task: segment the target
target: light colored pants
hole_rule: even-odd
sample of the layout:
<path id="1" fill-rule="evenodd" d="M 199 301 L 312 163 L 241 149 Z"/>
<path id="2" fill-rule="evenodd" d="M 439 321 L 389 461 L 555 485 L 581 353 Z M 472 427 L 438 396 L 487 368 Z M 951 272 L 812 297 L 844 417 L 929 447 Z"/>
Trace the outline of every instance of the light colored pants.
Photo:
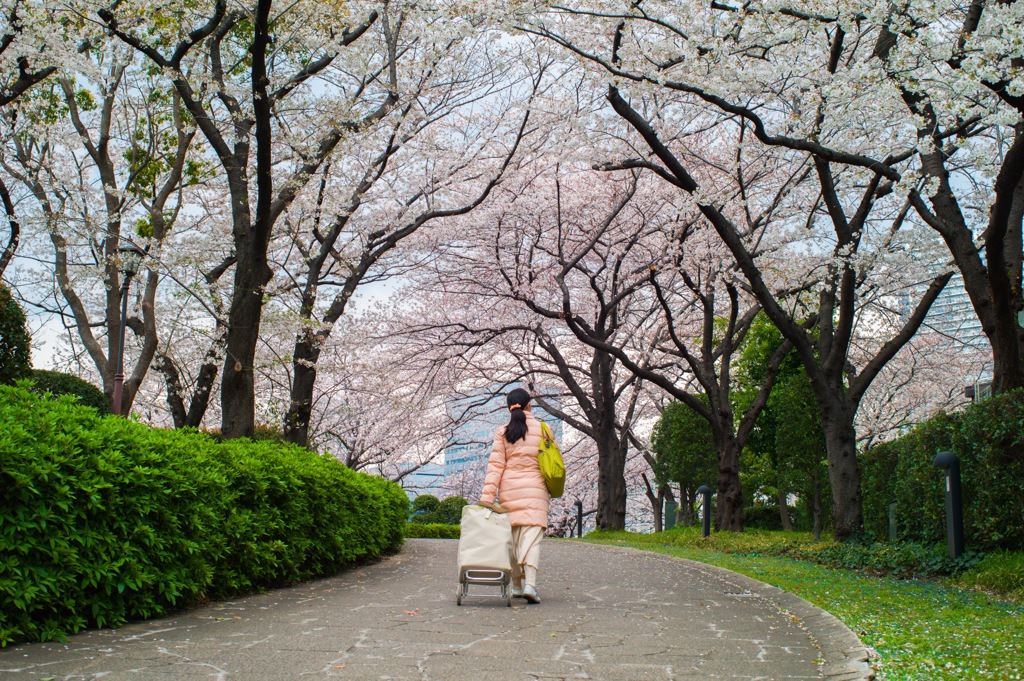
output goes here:
<path id="1" fill-rule="evenodd" d="M 536 587 L 536 581 L 540 555 L 540 542 L 544 535 L 544 528 L 537 526 L 512 526 L 513 545 L 512 568 L 512 583 L 514 588 L 521 588 L 522 582 Z"/>

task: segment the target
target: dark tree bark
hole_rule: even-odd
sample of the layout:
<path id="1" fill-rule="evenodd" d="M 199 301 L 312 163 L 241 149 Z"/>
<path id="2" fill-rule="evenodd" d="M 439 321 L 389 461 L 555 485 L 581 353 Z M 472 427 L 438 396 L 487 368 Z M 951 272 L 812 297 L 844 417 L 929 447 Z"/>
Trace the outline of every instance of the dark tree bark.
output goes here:
<path id="1" fill-rule="evenodd" d="M 597 448 L 598 468 L 598 497 L 595 520 L 598 529 L 619 530 L 625 529 L 627 490 L 624 472 L 639 393 L 639 382 L 627 373 L 624 380 L 616 355 L 606 348 L 631 342 L 630 334 L 622 325 L 629 298 L 642 284 L 619 270 L 639 240 L 638 234 L 612 236 L 613 224 L 636 192 L 635 182 L 616 201 L 605 215 L 588 215 L 581 219 L 599 221 L 592 231 L 578 233 L 559 209 L 557 219 L 558 242 L 545 241 L 536 224 L 522 227 L 528 238 L 515 240 L 512 255 L 495 242 L 495 256 L 509 295 L 543 318 L 565 324 L 590 352 L 570 358 L 543 327 L 529 329 L 544 356 L 583 414 L 577 418 L 545 401 L 539 401 L 544 408 L 590 438 Z M 535 299 L 523 290 L 535 257 L 542 258 L 541 250 L 558 260 L 560 273 L 555 277 L 561 287 L 564 304 L 569 307 L 573 320 L 566 319 L 563 309 L 547 308 L 547 302 Z M 587 281 L 593 300 L 584 310 L 575 310 L 572 288 L 567 282 L 577 275 Z M 593 249 L 603 235 L 609 235 L 602 248 L 621 238 L 623 252 L 596 253 Z M 591 255 L 603 264 L 586 265 L 581 261 Z M 560 184 L 556 181 L 557 202 L 561 205 Z M 520 250 L 524 242 L 531 242 L 535 247 Z M 634 391 L 626 400 L 626 390 Z"/>
<path id="2" fill-rule="evenodd" d="M 628 447 L 627 438 L 619 434 L 616 421 L 616 404 L 619 393 L 616 389 L 615 363 L 610 355 L 602 352 L 595 352 L 590 366 L 592 378 L 593 396 L 593 409 L 591 421 L 598 450 L 598 498 L 596 511 L 596 525 L 602 529 L 625 529 L 627 492 L 624 473 Z"/>
<path id="3" fill-rule="evenodd" d="M 645 493 L 652 508 L 652 523 L 654 532 L 660 532 L 664 530 L 665 524 L 663 517 L 663 513 L 665 504 L 665 486 L 655 491 L 646 473 L 641 475 L 645 488 Z"/>
<path id="4" fill-rule="evenodd" d="M 780 486 L 777 492 L 777 500 L 780 512 L 780 518 L 783 530 L 784 531 L 789 532 L 793 530 L 792 518 L 790 517 L 787 500 L 788 492 Z"/>
<path id="5" fill-rule="evenodd" d="M 179 369 L 173 360 L 166 354 L 159 354 L 153 367 L 164 376 L 166 388 L 167 402 L 170 409 L 175 428 L 191 427 L 198 428 L 202 422 L 209 404 L 212 389 L 219 371 L 226 335 L 221 328 L 215 337 L 206 355 L 193 384 L 187 406 L 185 401 L 186 387 L 182 382 Z"/>
<path id="6" fill-rule="evenodd" d="M 610 353 L 593 350 L 585 377 L 590 379 L 582 383 L 572 363 L 553 340 L 544 333 L 537 332 L 538 345 L 554 366 L 555 372 L 582 412 L 584 419 L 579 419 L 541 397 L 537 402 L 547 411 L 587 436 L 594 442 L 597 451 L 598 469 L 598 500 L 594 510 L 596 527 L 603 530 L 625 530 L 627 492 L 624 472 L 629 449 L 632 423 L 635 418 L 639 387 L 632 378 L 622 381 L 616 369 L 617 361 Z M 630 399 L 623 399 L 630 388 L 634 390 Z"/>
<path id="7" fill-rule="evenodd" d="M 35 85 L 43 81 L 57 70 L 57 66 L 45 66 L 37 68 L 27 54 L 21 54 L 16 57 L 17 74 L 13 76 L 5 75 L 0 86 L 0 108 L 12 103 Z M 17 42 L 18 37 L 23 33 L 24 27 L 18 14 L 22 4 L 22 0 L 14 0 L 4 17 L 7 25 L 0 36 L 0 54 L 6 53 L 10 50 L 15 52 L 22 48 Z M 45 52 L 37 52 L 31 55 L 32 59 L 38 57 L 45 56 Z M 34 52 L 39 48 L 33 48 Z M 0 268 L 1 274 L 4 268 Z"/>
<path id="8" fill-rule="evenodd" d="M 9 191 L 2 178 L 0 178 L 0 195 L 8 221 L 9 229 L 10 232 L 7 244 L 0 255 L 0 276 L 1 278 L 15 255 L 20 241 L 21 229 Z"/>

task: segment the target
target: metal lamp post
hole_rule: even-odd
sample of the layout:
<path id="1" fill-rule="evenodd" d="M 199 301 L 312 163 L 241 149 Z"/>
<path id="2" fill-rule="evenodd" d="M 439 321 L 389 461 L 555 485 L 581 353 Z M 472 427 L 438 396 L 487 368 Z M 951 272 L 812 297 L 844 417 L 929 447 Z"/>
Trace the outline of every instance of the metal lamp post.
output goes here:
<path id="1" fill-rule="evenodd" d="M 123 366 L 126 326 L 128 294 L 131 279 L 137 272 L 140 263 L 145 254 L 143 250 L 133 245 L 118 248 L 121 263 L 122 283 L 120 289 L 121 302 L 120 329 L 117 364 L 117 370 L 114 378 L 113 401 L 113 413 L 121 416 L 122 408 L 122 390 L 124 379 Z"/>
<path id="2" fill-rule="evenodd" d="M 956 559 L 964 552 L 964 532 L 961 490 L 961 479 L 959 461 L 955 454 L 949 451 L 942 451 L 933 460 L 933 466 L 944 470 L 947 531 L 947 545 L 949 558 Z"/>
<path id="3" fill-rule="evenodd" d="M 701 485 L 695 492 L 703 497 L 702 510 L 702 536 L 706 538 L 710 535 L 710 502 L 712 491 L 707 485 Z"/>

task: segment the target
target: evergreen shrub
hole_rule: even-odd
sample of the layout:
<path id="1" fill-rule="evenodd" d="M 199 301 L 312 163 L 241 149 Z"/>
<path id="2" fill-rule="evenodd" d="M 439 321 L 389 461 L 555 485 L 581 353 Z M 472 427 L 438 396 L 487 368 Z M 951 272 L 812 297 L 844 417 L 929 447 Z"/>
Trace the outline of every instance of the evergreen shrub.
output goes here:
<path id="1" fill-rule="evenodd" d="M 423 524 L 441 524 L 458 525 L 461 521 L 462 508 L 468 503 L 464 497 L 454 496 L 439 500 L 432 495 L 420 495 L 413 501 L 411 522 Z"/>
<path id="2" fill-rule="evenodd" d="M 405 538 L 426 538 L 459 539 L 461 526 L 442 523 L 427 523 L 411 522 L 406 525 L 405 532 Z"/>
<path id="3" fill-rule="evenodd" d="M 866 532 L 878 538 L 888 537 L 888 504 L 896 502 L 898 540 L 926 545 L 946 543 L 944 471 L 933 466 L 932 461 L 938 452 L 948 450 L 956 454 L 960 462 L 966 548 L 986 551 L 1000 549 L 1024 551 L 1024 391 L 1017 391 L 984 400 L 954 414 L 940 414 L 901 438 L 875 446 L 860 456 Z"/>
<path id="4" fill-rule="evenodd" d="M 109 413 L 109 403 L 103 391 L 88 381 L 71 374 L 46 370 L 36 369 L 31 372 L 31 379 L 34 383 L 33 390 L 39 393 L 47 392 L 54 396 L 67 395 L 73 395 L 77 397 L 80 405 L 92 407 L 102 414 Z"/>
<path id="5" fill-rule="evenodd" d="M 426 514 L 434 512 L 441 501 L 436 496 L 429 494 L 420 494 L 412 501 L 411 508 L 411 517 L 414 522 L 418 522 L 417 518 Z"/>
<path id="6" fill-rule="evenodd" d="M 20 386 L 0 388 L 0 577 L 0 647 L 16 641 L 57 639 L 85 628 L 117 626 L 131 620 L 158 616 L 180 607 L 334 573 L 343 566 L 397 549 L 402 543 L 408 500 L 396 484 L 349 470 L 335 460 L 299 448 L 241 439 L 222 443 L 194 430 L 160 430 L 78 406 L 70 396 L 51 400 Z"/>
<path id="7" fill-rule="evenodd" d="M 778 506 L 772 506 L 756 504 L 756 505 L 744 508 L 744 528 L 754 528 L 763 530 L 782 531 L 782 521 Z M 789 512 L 792 520 L 792 511 L 787 508 L 787 512 Z"/>

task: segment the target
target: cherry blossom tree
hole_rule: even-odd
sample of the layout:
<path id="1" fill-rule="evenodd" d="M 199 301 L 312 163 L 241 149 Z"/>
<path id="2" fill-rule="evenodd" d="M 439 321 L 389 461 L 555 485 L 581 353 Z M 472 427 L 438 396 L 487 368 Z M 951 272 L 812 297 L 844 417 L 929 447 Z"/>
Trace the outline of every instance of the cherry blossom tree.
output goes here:
<path id="1" fill-rule="evenodd" d="M 404 24 L 407 36 L 393 36 L 393 49 L 411 57 L 400 87 L 403 94 L 399 111 L 379 126 L 379 134 L 362 146 L 340 172 L 323 172 L 314 203 L 306 211 L 291 210 L 286 220 L 294 245 L 291 288 L 297 296 L 299 330 L 292 355 L 291 397 L 284 428 L 286 438 L 302 445 L 309 439 L 309 423 L 320 352 L 361 285 L 380 282 L 406 271 L 402 257 L 392 257 L 396 248 L 419 230 L 440 220 L 470 213 L 488 197 L 515 159 L 525 138 L 530 134 L 530 111 L 514 101 L 539 90 L 547 77 L 542 64 L 530 84 L 515 67 L 522 56 L 520 48 L 507 55 L 489 53 L 487 32 L 472 40 L 453 40 L 445 33 L 432 38 L 410 21 Z M 471 111 L 484 99 L 490 100 L 485 119 Z M 404 261 L 418 261 L 415 253 Z M 414 57 L 423 51 L 431 57 Z M 334 297 L 321 300 L 332 291 Z"/>
<path id="2" fill-rule="evenodd" d="M 9 142 L 0 159 L 6 171 L 28 191 L 38 210 L 36 221 L 50 243 L 53 272 L 60 293 L 55 311 L 67 320 L 101 380 L 107 398 L 112 400 L 121 328 L 121 278 L 119 248 L 128 241 L 143 245 L 157 259 L 182 209 L 184 190 L 202 171 L 189 152 L 195 132 L 176 95 L 166 95 L 163 79 L 138 68 L 131 50 L 118 44 L 96 41 L 80 52 L 79 58 L 26 97 L 6 116 Z M 156 302 L 161 277 L 159 267 L 144 265 L 142 290 L 137 299 L 141 314 L 125 320 L 140 341 L 121 401 L 123 413 L 127 413 L 153 359 L 158 344 Z M 97 327 L 106 331 L 105 339 L 94 331 Z"/>
<path id="3" fill-rule="evenodd" d="M 171 75 L 173 86 L 221 164 L 231 200 L 233 249 L 224 262 L 235 271 L 225 344 L 225 369 L 221 381 L 222 434 L 229 437 L 252 434 L 255 415 L 254 368 L 265 290 L 273 274 L 268 262 L 268 251 L 277 221 L 345 138 L 371 128 L 389 113 L 399 99 L 394 76 L 398 55 L 392 29 L 404 20 L 399 10 L 385 5 L 382 12 L 351 2 L 341 12 L 324 12 L 320 3 L 302 2 L 276 8 L 271 0 L 230 8 L 225 0 L 177 6 L 168 23 L 152 24 L 148 6 L 83 7 L 84 15 L 98 20 L 112 34 Z M 308 137 L 301 153 L 274 142 L 292 131 L 303 131 Z M 364 39 L 368 46 L 343 65 L 338 56 Z"/>
<path id="4" fill-rule="evenodd" d="M 513 240 L 526 245 L 506 265 L 500 256 L 504 249 L 494 249 L 513 294 L 535 313 L 550 320 L 562 320 L 574 336 L 607 362 L 620 362 L 629 371 L 683 401 L 711 423 L 719 458 L 719 503 L 716 523 L 720 529 L 741 530 L 743 501 L 739 477 L 739 453 L 770 390 L 775 370 L 790 345 L 783 343 L 766 376 L 760 393 L 735 424 L 731 393 L 731 364 L 733 355 L 759 308 L 732 278 L 733 264 L 720 245 L 701 232 L 699 219 L 690 218 L 648 185 L 644 191 L 649 195 L 643 203 L 633 198 L 639 180 L 635 176 L 630 189 L 623 192 L 614 210 L 598 225 L 585 227 L 579 237 L 563 237 L 566 242 L 545 250 L 541 229 L 521 235 L 513 228 Z M 586 204 L 575 212 L 559 203 L 557 217 L 549 219 L 561 235 L 587 219 L 581 216 L 594 212 L 593 184 L 587 192 L 567 190 L 564 194 L 582 198 Z M 542 272 L 534 265 L 538 254 L 552 259 L 556 293 L 539 300 L 534 292 Z M 644 336 L 645 318 L 659 320 L 652 326 L 658 330 L 647 347 L 623 342 L 623 331 L 628 329 L 634 341 Z M 748 213 L 750 233 L 758 234 L 771 219 L 771 209 L 757 215 Z M 749 191 L 752 179 L 739 171 L 737 181 L 741 191 Z M 616 461 L 624 461 L 628 429 L 620 428 L 622 456 Z M 630 226 L 617 224 L 627 206 L 631 217 L 620 220 Z"/>
<path id="5" fill-rule="evenodd" d="M 468 218 L 478 224 L 471 235 L 466 221 L 461 221 L 463 238 L 442 248 L 444 253 L 417 280 L 422 296 L 444 300 L 409 330 L 463 359 L 468 351 L 486 344 L 497 365 L 482 371 L 493 379 L 502 365 L 509 380 L 523 380 L 545 410 L 595 443 L 597 454 L 597 526 L 606 529 L 623 529 L 626 515 L 626 485 L 624 475 L 631 427 L 642 411 L 640 384 L 610 353 L 580 342 L 556 316 L 537 313 L 567 294 L 610 343 L 642 345 L 644 313 L 622 302 L 638 283 L 642 288 L 651 257 L 639 236 L 611 235 L 625 212 L 635 215 L 629 205 L 636 191 L 635 182 L 618 192 L 616 181 L 588 172 L 562 180 L 531 165 L 503 183 L 481 212 Z M 574 274 L 560 292 L 556 273 L 570 260 L 575 260 Z M 590 252 L 594 240 L 603 242 L 595 252 Z M 644 254 L 634 257 L 631 248 Z"/>
<path id="6" fill-rule="evenodd" d="M 709 7 L 654 2 L 633 4 L 628 10 L 583 2 L 541 19 L 526 30 L 542 34 L 600 70 L 611 81 L 606 96 L 613 110 L 641 137 L 647 153 L 613 163 L 607 167 L 647 168 L 692 198 L 696 207 L 727 246 L 756 300 L 798 353 L 811 379 L 826 434 L 837 537 L 848 537 L 859 530 L 862 518 L 854 420 L 861 398 L 881 369 L 916 332 L 928 309 L 952 275 L 948 270 L 930 276 L 917 271 L 918 280 L 931 281 L 897 333 L 878 341 L 868 361 L 858 368 L 851 363 L 850 349 L 865 298 L 894 272 L 887 244 L 905 237 L 915 223 L 906 219 L 924 182 L 889 171 L 895 159 L 879 162 L 863 148 L 843 148 L 846 140 L 885 140 L 878 129 L 862 128 L 874 118 L 845 119 L 836 96 L 867 97 L 866 89 L 835 87 L 838 74 L 850 64 L 857 43 L 845 43 L 841 31 L 818 30 L 805 11 L 736 11 L 718 2 Z M 753 145 L 809 169 L 817 190 L 803 200 L 807 228 L 828 225 L 812 253 L 821 257 L 815 305 L 809 310 L 805 298 L 780 296 L 774 275 L 743 240 L 747 230 L 725 209 L 721 195 L 695 175 L 703 160 L 682 141 L 696 122 L 732 131 L 741 146 Z M 767 206 L 770 197 L 742 197 Z"/>

